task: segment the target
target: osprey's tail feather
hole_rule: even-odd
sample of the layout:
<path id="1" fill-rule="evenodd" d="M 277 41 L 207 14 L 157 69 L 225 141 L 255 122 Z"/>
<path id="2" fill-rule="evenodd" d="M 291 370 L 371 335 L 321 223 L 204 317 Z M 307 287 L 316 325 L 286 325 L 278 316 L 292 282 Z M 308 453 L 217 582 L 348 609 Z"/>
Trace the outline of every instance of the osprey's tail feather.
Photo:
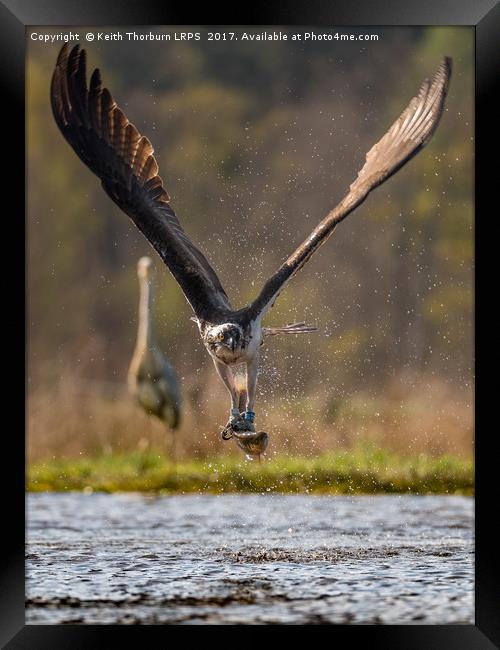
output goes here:
<path id="1" fill-rule="evenodd" d="M 318 332 L 319 330 L 317 327 L 308 326 L 303 322 L 297 322 L 299 323 L 294 323 L 281 327 L 266 327 L 262 328 L 264 336 L 274 336 L 280 334 L 290 334 L 309 333 Z"/>

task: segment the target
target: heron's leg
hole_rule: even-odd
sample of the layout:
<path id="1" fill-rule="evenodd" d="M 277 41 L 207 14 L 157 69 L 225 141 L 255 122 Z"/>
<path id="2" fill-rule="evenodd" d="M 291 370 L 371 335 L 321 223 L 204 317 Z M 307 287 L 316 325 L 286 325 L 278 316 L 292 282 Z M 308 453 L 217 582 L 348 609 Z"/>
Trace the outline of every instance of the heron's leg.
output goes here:
<path id="1" fill-rule="evenodd" d="M 143 441 L 146 443 L 145 448 L 151 449 L 153 445 L 153 430 L 152 417 L 145 412 L 145 421 L 146 423 L 145 428 L 147 431 L 147 438 L 141 438 L 140 443 Z"/>
<path id="2" fill-rule="evenodd" d="M 230 418 L 223 432 L 223 439 L 228 439 L 232 436 L 230 435 L 225 436 L 226 430 L 230 429 L 232 424 L 233 424 L 240 419 L 239 402 L 239 392 L 236 385 L 232 369 L 227 365 L 214 359 L 214 363 L 217 371 L 220 377 L 224 383 L 231 397 L 231 401 Z"/>
<path id="3" fill-rule="evenodd" d="M 177 456 L 176 441 L 177 443 L 176 436 L 176 432 L 172 429 L 167 428 L 167 435 L 170 435 L 170 458 L 173 465 L 173 473 L 175 477 L 177 474 Z"/>

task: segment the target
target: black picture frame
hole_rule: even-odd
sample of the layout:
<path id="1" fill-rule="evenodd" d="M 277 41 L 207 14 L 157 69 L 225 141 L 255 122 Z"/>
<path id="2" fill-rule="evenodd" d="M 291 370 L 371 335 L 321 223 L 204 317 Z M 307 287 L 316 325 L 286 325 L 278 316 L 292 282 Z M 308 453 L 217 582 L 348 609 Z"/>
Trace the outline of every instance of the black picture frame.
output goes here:
<path id="1" fill-rule="evenodd" d="M 14 191 L 15 181 L 24 186 L 24 99 L 25 27 L 35 25 L 315 25 L 320 26 L 457 25 L 476 26 L 476 262 L 476 351 L 496 340 L 494 329 L 490 340 L 486 327 L 479 330 L 481 308 L 485 313 L 484 322 L 491 322 L 485 309 L 490 309 L 487 284 L 494 275 L 492 266 L 496 256 L 481 252 L 493 238 L 485 234 L 498 227 L 493 196 L 497 183 L 498 167 L 492 152 L 494 135 L 498 132 L 498 108 L 492 99 L 498 70 L 498 39 L 500 35 L 500 7 L 495 0 L 420 0 L 411 2 L 399 0 L 319 0 L 276 2 L 258 0 L 244 7 L 247 16 L 237 15 L 222 5 L 198 5 L 191 15 L 186 5 L 147 0 L 85 0 L 0 0 L 0 73 L 3 84 L 3 136 L 12 142 L 2 145 L 6 167 L 3 192 L 15 195 L 8 217 L 9 252 L 19 257 L 24 251 L 23 186 Z M 373 647 L 405 649 L 473 648 L 478 649 L 500 647 L 500 601 L 498 537 L 494 530 L 498 521 L 498 499 L 496 459 L 492 448 L 496 431 L 486 420 L 486 409 L 491 403 L 486 394 L 490 379 L 481 359 L 476 395 L 476 542 L 475 625 L 355 626 L 335 626 L 329 633 L 331 642 L 338 642 L 346 634 L 350 643 L 366 643 Z M 26 626 L 24 620 L 24 537 L 25 533 L 24 466 L 24 437 L 12 427 L 3 436 L 5 465 L 10 474 L 7 481 L 3 539 L 4 543 L 0 616 L 0 643 L 10 649 L 76 648 L 115 647 L 121 637 L 132 643 L 143 642 L 146 634 L 153 643 L 153 635 L 170 639 L 162 626 Z M 14 313 L 21 315 L 24 308 L 21 287 L 4 282 L 4 300 L 17 307 Z M 9 338 L 24 335 L 23 327 L 15 326 L 11 310 L 3 318 Z M 19 382 L 10 383 L 12 393 L 21 395 L 21 365 L 18 354 L 8 368 L 19 370 Z M 488 349 L 483 359 L 490 358 L 492 350 Z M 9 397 L 9 408 L 16 402 Z M 18 350 L 25 346 L 19 341 Z"/>

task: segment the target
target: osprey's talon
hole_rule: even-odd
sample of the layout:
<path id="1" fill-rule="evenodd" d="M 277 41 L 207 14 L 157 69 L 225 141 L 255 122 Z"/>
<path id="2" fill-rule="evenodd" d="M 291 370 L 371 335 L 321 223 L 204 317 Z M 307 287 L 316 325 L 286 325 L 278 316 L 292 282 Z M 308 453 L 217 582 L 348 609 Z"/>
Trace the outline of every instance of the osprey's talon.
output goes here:
<path id="1" fill-rule="evenodd" d="M 228 424 L 229 425 L 234 423 L 242 419 L 242 416 L 237 408 L 231 408 L 230 413 L 230 418 Z"/>
<path id="2" fill-rule="evenodd" d="M 238 409 L 231 409 L 230 413 L 230 417 L 226 425 L 221 433 L 221 438 L 226 441 L 231 439 L 233 436 L 233 432 L 244 420 Z"/>
<path id="3" fill-rule="evenodd" d="M 243 417 L 237 409 L 231 409 L 230 417 L 228 422 L 226 426 L 232 429 L 239 423 L 243 421 Z"/>
<path id="4" fill-rule="evenodd" d="M 255 419 L 255 412 L 253 411 L 247 411 L 243 414 L 243 418 L 247 421 L 253 424 Z"/>
<path id="5" fill-rule="evenodd" d="M 232 426 L 232 430 L 234 434 L 241 433 L 249 433 L 247 432 L 256 433 L 255 425 L 250 421 L 243 417 Z"/>

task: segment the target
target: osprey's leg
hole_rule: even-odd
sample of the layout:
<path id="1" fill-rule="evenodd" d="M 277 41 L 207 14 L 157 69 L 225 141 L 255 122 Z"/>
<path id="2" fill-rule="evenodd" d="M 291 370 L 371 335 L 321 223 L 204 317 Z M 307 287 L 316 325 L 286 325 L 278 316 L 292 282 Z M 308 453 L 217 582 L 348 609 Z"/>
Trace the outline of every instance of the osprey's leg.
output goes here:
<path id="1" fill-rule="evenodd" d="M 237 421 L 241 419 L 239 408 L 239 392 L 236 385 L 232 369 L 227 365 L 214 359 L 214 362 L 217 372 L 224 383 L 231 397 L 230 419 L 222 433 L 223 440 L 228 440 L 231 436 L 230 430 Z"/>
<path id="2" fill-rule="evenodd" d="M 246 409 L 247 395 L 246 387 L 244 390 L 240 390 L 239 397 L 239 407 L 240 413 L 244 413 Z"/>
<path id="3" fill-rule="evenodd" d="M 253 423 L 255 415 L 254 410 L 254 404 L 256 392 L 259 360 L 259 356 L 257 353 L 254 358 L 249 362 L 247 364 L 247 397 L 245 419 Z"/>

